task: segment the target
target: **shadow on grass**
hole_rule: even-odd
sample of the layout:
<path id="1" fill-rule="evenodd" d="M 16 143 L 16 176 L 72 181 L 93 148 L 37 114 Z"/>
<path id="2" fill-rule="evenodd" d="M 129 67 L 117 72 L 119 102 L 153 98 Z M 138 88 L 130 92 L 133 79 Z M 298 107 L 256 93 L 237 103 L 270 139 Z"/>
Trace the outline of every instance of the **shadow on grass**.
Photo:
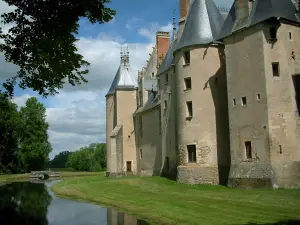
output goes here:
<path id="1" fill-rule="evenodd" d="M 284 221 L 280 221 L 275 223 L 249 223 L 243 225 L 300 225 L 300 220 L 288 220 Z"/>

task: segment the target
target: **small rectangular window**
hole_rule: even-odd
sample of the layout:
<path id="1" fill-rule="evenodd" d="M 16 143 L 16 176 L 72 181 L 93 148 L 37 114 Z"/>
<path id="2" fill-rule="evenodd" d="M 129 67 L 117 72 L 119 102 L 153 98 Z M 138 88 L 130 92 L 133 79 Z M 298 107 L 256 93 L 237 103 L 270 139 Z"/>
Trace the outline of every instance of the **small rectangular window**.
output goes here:
<path id="1" fill-rule="evenodd" d="M 191 79 L 191 77 L 186 78 L 184 79 L 185 85 L 185 90 L 188 90 L 192 88 Z"/>
<path id="2" fill-rule="evenodd" d="M 168 73 L 166 73 L 165 78 L 165 84 L 168 84 L 169 80 L 169 76 Z"/>
<path id="3" fill-rule="evenodd" d="M 160 107 L 158 113 L 159 113 L 158 117 L 159 115 L 159 133 L 161 136 L 161 109 Z"/>
<path id="4" fill-rule="evenodd" d="M 236 101 L 234 97 L 233 102 L 233 106 L 235 106 L 236 105 Z"/>
<path id="5" fill-rule="evenodd" d="M 289 32 L 289 40 L 293 40 L 293 37 L 292 32 Z"/>
<path id="6" fill-rule="evenodd" d="M 193 108 L 192 101 L 188 101 L 187 103 L 186 101 L 187 111 L 187 116 L 185 117 L 189 118 L 193 117 Z"/>
<path id="7" fill-rule="evenodd" d="M 298 116 L 300 116 L 300 74 L 296 74 L 298 75 L 293 75 L 292 78 L 294 86 L 295 98 L 296 105 L 298 113 Z"/>
<path id="8" fill-rule="evenodd" d="M 141 160 L 143 156 L 142 152 L 143 153 L 141 148 L 140 150 L 140 158 Z"/>
<path id="9" fill-rule="evenodd" d="M 275 77 L 279 77 L 280 75 L 279 67 L 279 63 L 277 62 L 273 62 L 272 64 L 272 68 L 273 76 Z"/>
<path id="10" fill-rule="evenodd" d="M 277 38 L 277 33 L 276 28 L 272 27 L 271 29 L 270 27 L 270 37 L 272 40 L 276 40 Z"/>
<path id="11" fill-rule="evenodd" d="M 189 65 L 190 63 L 190 51 L 186 51 L 185 53 L 184 51 L 184 61 L 185 65 Z"/>
<path id="12" fill-rule="evenodd" d="M 194 144 L 192 145 L 187 145 L 188 155 L 188 162 L 191 163 L 196 163 L 196 145 Z"/>
<path id="13" fill-rule="evenodd" d="M 167 100 L 164 100 L 164 109 L 167 109 L 168 104 L 167 106 Z"/>
<path id="14" fill-rule="evenodd" d="M 152 72 L 152 77 L 154 77 L 154 72 Z"/>
<path id="15" fill-rule="evenodd" d="M 252 148 L 251 141 L 246 141 L 245 144 L 246 157 L 247 159 L 251 159 L 252 157 Z"/>
<path id="16" fill-rule="evenodd" d="M 243 106 L 247 104 L 247 100 L 246 97 L 242 97 L 241 100 L 242 107 Z"/>
<path id="17" fill-rule="evenodd" d="M 279 145 L 279 149 L 281 155 L 282 153 L 282 145 Z"/>
<path id="18" fill-rule="evenodd" d="M 260 94 L 257 94 L 257 100 L 260 100 L 261 98 Z"/>

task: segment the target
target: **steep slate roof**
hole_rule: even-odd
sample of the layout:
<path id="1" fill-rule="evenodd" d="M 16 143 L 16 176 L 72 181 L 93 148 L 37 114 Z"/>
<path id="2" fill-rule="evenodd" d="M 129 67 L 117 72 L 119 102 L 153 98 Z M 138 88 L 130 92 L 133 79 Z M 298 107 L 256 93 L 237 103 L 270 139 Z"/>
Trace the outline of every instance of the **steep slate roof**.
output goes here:
<path id="1" fill-rule="evenodd" d="M 290 0 L 257 0 L 254 2 L 250 17 L 249 14 L 248 0 L 236 0 L 233 4 L 231 9 L 220 34 L 219 39 L 223 38 L 230 35 L 236 31 L 244 28 L 249 27 L 268 19 L 273 17 L 276 18 L 283 18 L 295 22 L 300 22 L 299 18 L 296 14 L 296 6 L 294 1 Z"/>
<path id="2" fill-rule="evenodd" d="M 194 0 L 189 11 L 183 33 L 175 50 L 176 51 L 182 48 L 194 45 L 205 44 L 211 43 L 216 40 L 219 35 L 224 22 L 224 19 L 219 10 L 215 4 L 213 0 Z"/>
<path id="3" fill-rule="evenodd" d="M 152 92 L 149 97 L 147 101 L 144 106 L 139 108 L 134 114 L 137 114 L 148 110 L 152 108 L 153 108 L 159 104 L 159 102 L 158 95 L 153 93 L 154 92 Z"/>
<path id="4" fill-rule="evenodd" d="M 132 89 L 137 87 L 137 82 L 133 76 L 132 77 L 132 72 L 130 71 L 128 67 L 123 67 L 125 66 L 120 65 L 118 70 L 115 76 L 107 95 L 114 94 L 117 88 L 118 89 Z"/>

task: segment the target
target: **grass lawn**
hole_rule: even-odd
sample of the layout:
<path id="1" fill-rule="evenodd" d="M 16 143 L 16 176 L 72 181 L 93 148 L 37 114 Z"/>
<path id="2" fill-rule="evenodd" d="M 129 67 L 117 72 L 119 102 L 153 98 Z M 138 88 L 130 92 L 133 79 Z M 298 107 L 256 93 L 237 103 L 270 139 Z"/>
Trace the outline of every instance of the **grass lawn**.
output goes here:
<path id="1" fill-rule="evenodd" d="M 147 219 L 149 221 L 154 221 L 154 224 L 214 224 L 218 225 L 225 224 L 269 224 L 278 223 L 279 221 L 300 220 L 300 190 L 251 190 L 235 189 L 218 186 L 195 185 L 195 186 L 181 184 L 159 177 L 128 177 L 113 179 L 104 178 L 102 174 L 101 176 L 71 178 L 58 183 L 52 188 L 55 193 L 67 197 L 89 201 L 117 208 L 141 218 Z M 279 223 L 282 225 L 287 223 Z"/>
<path id="2" fill-rule="evenodd" d="M 8 183 L 20 181 L 25 181 L 29 180 L 29 178 L 30 174 L 14 174 L 10 175 L 0 175 L 0 185 L 2 185 Z M 61 172 L 61 177 L 64 178 L 73 177 L 90 176 L 100 176 L 98 175 L 104 176 L 104 173 L 102 172 Z"/>

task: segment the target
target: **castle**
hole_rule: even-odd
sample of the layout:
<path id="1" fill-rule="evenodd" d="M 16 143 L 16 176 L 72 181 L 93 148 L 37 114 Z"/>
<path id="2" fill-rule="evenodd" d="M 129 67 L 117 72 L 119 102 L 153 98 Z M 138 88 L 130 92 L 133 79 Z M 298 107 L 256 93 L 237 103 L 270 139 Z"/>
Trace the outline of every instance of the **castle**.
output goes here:
<path id="1" fill-rule="evenodd" d="M 180 17 L 178 30 L 171 35 L 167 32 L 158 31 L 156 35 L 156 44 L 146 66 L 137 75 L 132 73 L 129 62 L 129 51 L 121 52 L 121 64 L 106 96 L 107 168 L 107 176 L 112 177 L 132 174 L 143 176 L 163 175 L 176 178 L 178 182 L 190 184 L 219 184 L 237 187 L 267 187 L 300 188 L 300 182 L 300 0 L 235 0 L 225 19 L 212 0 L 180 0 Z"/>

